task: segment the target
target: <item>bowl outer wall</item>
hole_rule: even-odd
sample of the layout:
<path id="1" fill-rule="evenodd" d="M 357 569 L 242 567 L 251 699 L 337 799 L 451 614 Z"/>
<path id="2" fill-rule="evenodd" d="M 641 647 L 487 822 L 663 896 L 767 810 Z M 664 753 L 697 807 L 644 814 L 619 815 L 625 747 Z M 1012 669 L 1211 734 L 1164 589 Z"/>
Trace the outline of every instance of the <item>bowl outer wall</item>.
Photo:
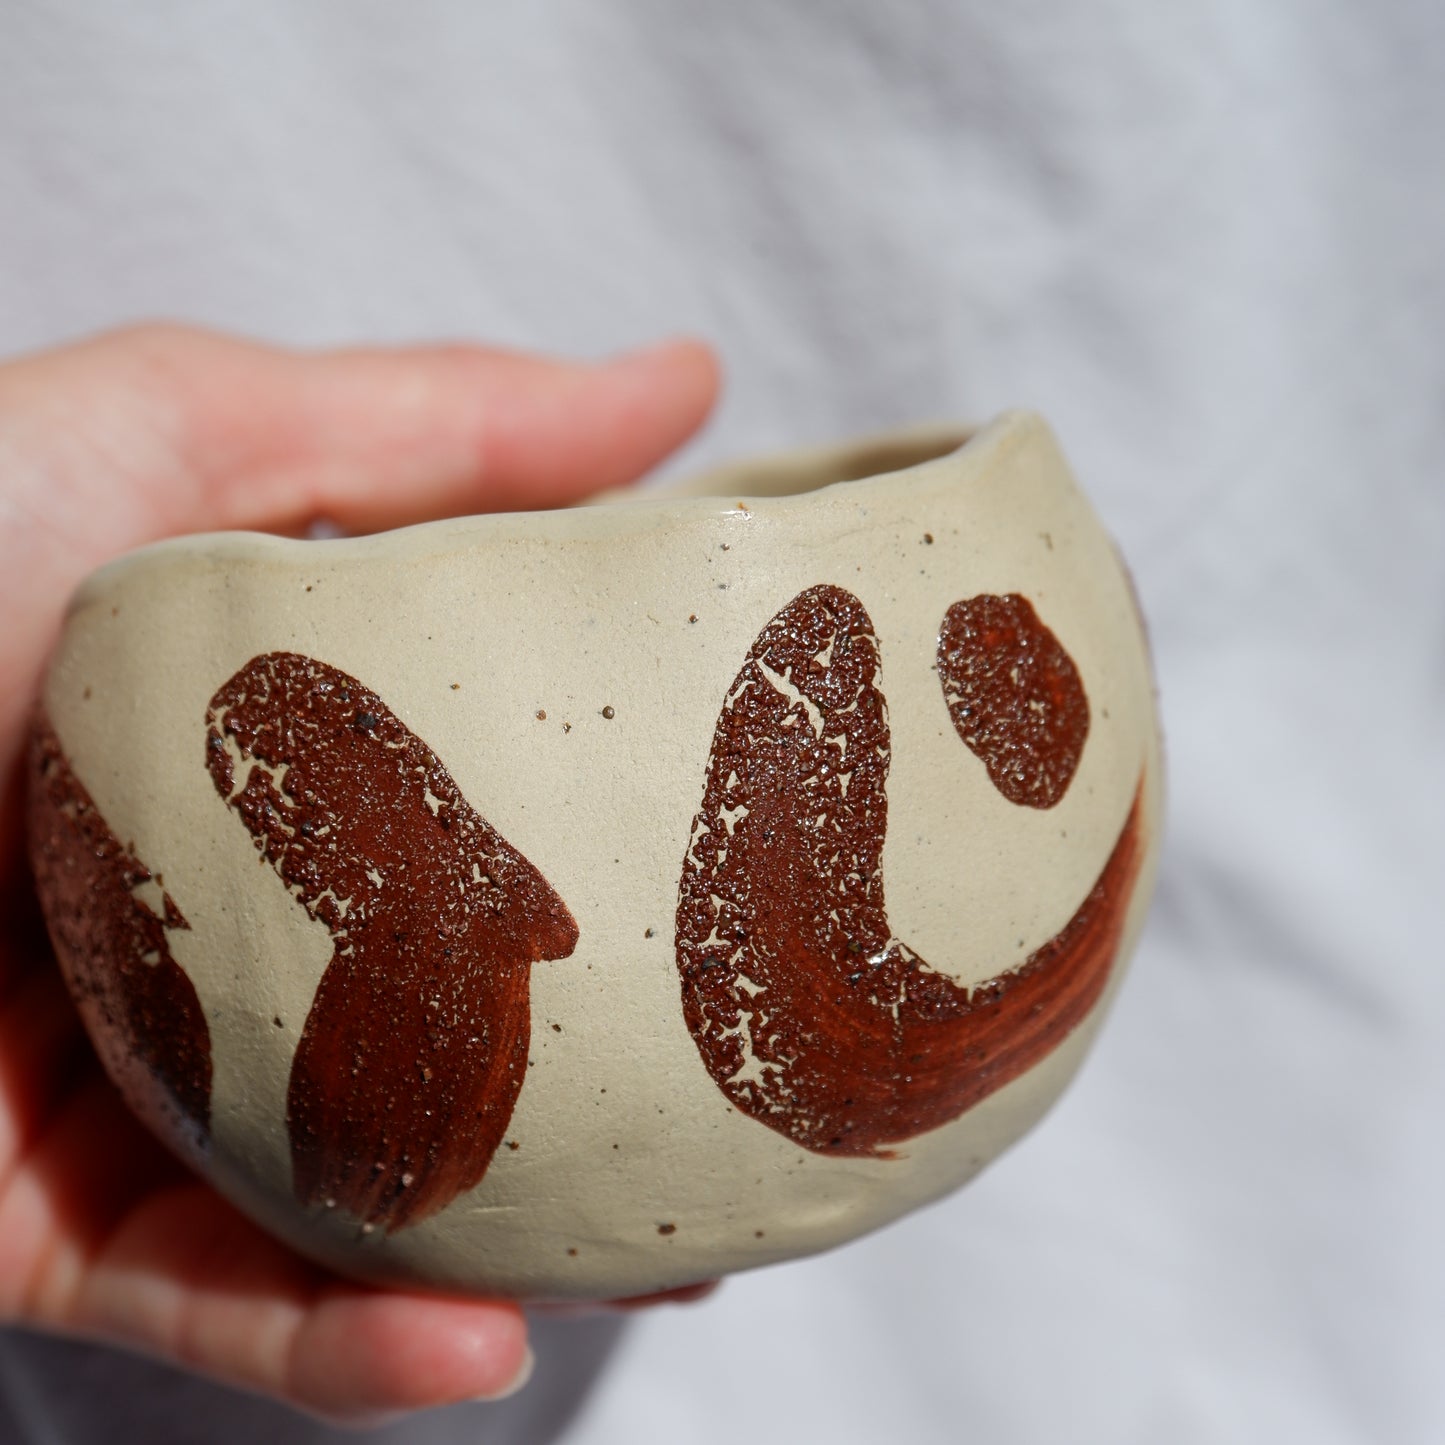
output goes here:
<path id="1" fill-rule="evenodd" d="M 367 538 L 317 542 L 228 533 L 163 543 L 110 564 L 79 589 L 46 682 L 45 706 L 75 770 L 114 832 L 163 878 L 191 926 L 168 936 L 209 1021 L 213 1067 L 210 1178 L 244 1210 L 307 1255 L 357 1277 L 530 1298 L 610 1297 L 657 1290 L 832 1247 L 956 1189 L 1036 1122 L 1075 1072 L 1122 975 L 1151 891 L 1160 825 L 1159 745 L 1148 654 L 1126 574 L 1042 420 L 1009 412 L 950 454 L 901 471 L 797 495 L 699 497 L 446 521 Z M 1062 928 L 1098 877 L 1144 775 L 1146 853 L 1108 990 L 1083 1024 L 1040 1063 L 950 1123 L 898 1146 L 894 1159 L 821 1157 L 735 1110 L 704 1068 L 683 1019 L 673 938 L 679 879 L 721 702 L 762 626 L 804 589 L 823 582 L 854 591 L 874 620 L 893 736 L 883 868 L 892 931 L 937 969 L 968 985 L 1014 967 Z M 581 938 L 572 956 L 531 968 L 531 1063 L 506 1136 L 481 1183 L 433 1218 L 389 1235 L 296 1203 L 284 1117 L 291 1055 L 332 948 L 326 929 L 297 906 L 214 789 L 203 758 L 206 708 L 217 688 L 255 656 L 275 650 L 305 653 L 359 678 L 434 750 L 472 806 L 538 867 L 575 915 Z M 950 604 L 978 593 L 1025 593 L 1077 663 L 1090 700 L 1092 726 L 1077 776 L 1057 807 L 1040 812 L 1005 801 L 952 728 L 933 664 L 940 623 Z"/>

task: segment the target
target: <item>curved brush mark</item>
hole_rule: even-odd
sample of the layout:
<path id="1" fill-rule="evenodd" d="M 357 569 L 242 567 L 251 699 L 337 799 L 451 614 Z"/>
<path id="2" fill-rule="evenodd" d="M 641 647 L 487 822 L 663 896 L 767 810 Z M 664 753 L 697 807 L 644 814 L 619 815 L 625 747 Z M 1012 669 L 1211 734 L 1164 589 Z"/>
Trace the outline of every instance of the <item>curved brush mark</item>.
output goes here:
<path id="1" fill-rule="evenodd" d="M 1089 731 L 1090 713 L 1086 694 L 1074 661 L 1024 596 L 983 594 L 952 605 L 943 619 L 937 646 L 938 673 L 951 719 L 962 740 L 983 763 L 997 790 L 1012 803 L 1041 809 L 1053 807 L 1062 799 L 1077 769 Z"/>
<path id="2" fill-rule="evenodd" d="M 888 1156 L 884 1145 L 908 1139 L 948 1122 L 1044 1058 L 1087 1014 L 1103 990 L 1118 946 L 1142 850 L 1139 796 L 1095 885 L 1062 931 L 1020 965 L 970 990 L 935 971 L 889 931 L 881 870 L 890 743 L 884 698 L 877 685 L 878 647 L 870 619 L 857 597 L 835 586 L 816 586 L 801 594 L 763 629 L 727 694 L 713 738 L 703 799 L 681 875 L 676 942 L 685 1018 L 705 1065 L 725 1095 L 742 1111 L 812 1151 L 852 1156 Z"/>
<path id="3" fill-rule="evenodd" d="M 569 956 L 579 935 L 569 910 L 536 868 L 470 807 L 437 757 L 370 691 L 344 672 L 303 655 L 273 653 L 255 658 L 216 693 L 208 713 L 207 760 L 213 781 L 298 902 L 329 929 L 335 946 L 302 1031 L 289 1080 L 288 1119 L 296 1194 L 306 1204 L 342 1207 L 369 1226 L 397 1230 L 434 1214 L 482 1179 L 507 1127 L 525 1076 L 530 1035 L 529 972 L 532 963 Z M 235 764 L 249 765 L 237 790 Z"/>
<path id="4" fill-rule="evenodd" d="M 56 956 L 105 1068 L 133 1110 L 162 1135 L 193 1153 L 204 1152 L 209 1136 L 212 1067 L 209 1032 L 194 985 L 170 954 L 167 933 L 190 926 L 157 876 L 116 838 L 74 772 L 47 717 L 38 717 L 31 736 L 28 820 L 30 858 Z"/>

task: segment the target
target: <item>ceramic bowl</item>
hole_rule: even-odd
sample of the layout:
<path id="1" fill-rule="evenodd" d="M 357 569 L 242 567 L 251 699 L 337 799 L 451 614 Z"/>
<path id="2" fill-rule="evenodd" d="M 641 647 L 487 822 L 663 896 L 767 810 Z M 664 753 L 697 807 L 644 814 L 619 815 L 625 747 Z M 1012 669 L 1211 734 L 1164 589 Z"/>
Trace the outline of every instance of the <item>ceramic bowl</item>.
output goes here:
<path id="1" fill-rule="evenodd" d="M 916 433 L 721 473 L 666 496 L 557 512 L 468 518 L 359 539 L 307 542 L 236 533 L 165 542 L 111 564 L 79 590 L 48 676 L 31 759 L 31 856 L 59 959 L 102 1059 L 133 1108 L 246 1212 L 303 1253 L 356 1277 L 526 1298 L 616 1297 L 663 1289 L 835 1246 L 955 1189 L 1034 1124 L 1077 1069 L 1117 983 L 1146 907 L 1158 835 L 1160 762 L 1147 649 L 1126 574 L 1041 420 L 1010 413 L 977 432 Z"/>

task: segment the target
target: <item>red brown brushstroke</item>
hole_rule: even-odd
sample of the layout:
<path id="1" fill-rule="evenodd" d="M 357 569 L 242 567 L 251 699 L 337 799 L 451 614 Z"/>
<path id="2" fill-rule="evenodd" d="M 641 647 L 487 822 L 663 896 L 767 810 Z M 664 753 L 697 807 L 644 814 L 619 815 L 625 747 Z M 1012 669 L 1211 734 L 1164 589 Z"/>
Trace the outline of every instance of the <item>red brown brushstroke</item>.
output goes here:
<path id="1" fill-rule="evenodd" d="M 299 903 L 330 930 L 335 948 L 304 1025 L 289 1080 L 288 1119 L 296 1195 L 307 1204 L 344 1208 L 365 1224 L 393 1231 L 423 1220 L 481 1181 L 506 1129 L 525 1077 L 530 1036 L 529 973 L 532 963 L 569 956 L 579 935 L 569 910 L 536 868 L 471 808 L 433 751 L 354 677 L 314 659 L 286 652 L 256 657 L 217 692 L 208 712 L 207 761 L 213 780 Z M 238 789 L 233 766 L 250 764 Z"/>
<path id="2" fill-rule="evenodd" d="M 74 772 L 48 719 L 40 716 L 31 737 L 28 818 L 30 859 L 53 946 L 69 987 L 103 1063 L 131 1107 L 158 1132 L 192 1152 L 204 1151 L 209 1135 L 212 1068 L 209 1030 L 193 983 L 170 954 L 168 933 L 190 927 L 170 894 L 162 891 L 160 915 L 135 890 L 160 879 L 115 836 Z"/>
<path id="3" fill-rule="evenodd" d="M 727 694 L 713 739 L 702 803 L 683 868 L 677 914 L 677 956 L 686 1022 L 709 1073 L 734 1106 L 809 1150 L 848 1156 L 887 1156 L 886 1145 L 914 1137 L 954 1118 L 1044 1058 L 1085 1018 L 1105 986 L 1119 943 L 1143 846 L 1139 795 L 1099 878 L 1062 932 L 1021 963 L 971 990 L 936 972 L 889 931 L 881 870 L 891 743 L 884 699 L 877 685 L 878 645 L 867 611 L 852 593 L 826 584 L 804 591 L 763 629 Z"/>
<path id="4" fill-rule="evenodd" d="M 945 616 L 938 639 L 937 667 L 949 713 L 959 736 L 983 763 L 997 790 L 1011 802 L 1040 809 L 1054 807 L 1063 797 L 1077 768 L 1089 732 L 1090 716 L 1086 693 L 1074 662 L 1025 596 L 985 594 L 952 604 Z"/>

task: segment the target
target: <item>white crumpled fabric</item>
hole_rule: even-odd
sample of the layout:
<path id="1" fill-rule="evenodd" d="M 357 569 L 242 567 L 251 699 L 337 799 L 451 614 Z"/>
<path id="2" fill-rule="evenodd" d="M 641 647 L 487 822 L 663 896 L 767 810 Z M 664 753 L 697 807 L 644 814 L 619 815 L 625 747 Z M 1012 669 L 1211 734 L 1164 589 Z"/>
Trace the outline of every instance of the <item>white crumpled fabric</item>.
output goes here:
<path id="1" fill-rule="evenodd" d="M 779 1442 L 1433 1443 L 1445 1439 L 1445 907 L 1445 11 L 1431 0 L 1142 3 L 706 0 L 460 5 L 359 0 L 98 6 L 78 0 L 6 0 L 0 4 L 0 349 L 12 355 L 123 320 L 164 315 L 306 344 L 448 336 L 591 354 L 684 328 L 719 343 L 731 381 L 715 425 L 678 466 L 927 417 L 982 417 L 1013 403 L 1043 410 L 1132 565 L 1154 633 L 1170 764 L 1169 834 L 1156 907 L 1129 983 L 1080 1081 L 1044 1125 L 965 1192 L 836 1254 L 731 1280 L 712 1303 L 616 1323 L 540 1326 L 536 1382 L 513 1402 L 440 1411 L 378 1434 L 386 1442 L 757 1445 Z M 115 1353 L 12 1333 L 0 1338 L 0 1441 L 24 1445 L 315 1442 L 332 1433 L 289 1412 Z"/>

